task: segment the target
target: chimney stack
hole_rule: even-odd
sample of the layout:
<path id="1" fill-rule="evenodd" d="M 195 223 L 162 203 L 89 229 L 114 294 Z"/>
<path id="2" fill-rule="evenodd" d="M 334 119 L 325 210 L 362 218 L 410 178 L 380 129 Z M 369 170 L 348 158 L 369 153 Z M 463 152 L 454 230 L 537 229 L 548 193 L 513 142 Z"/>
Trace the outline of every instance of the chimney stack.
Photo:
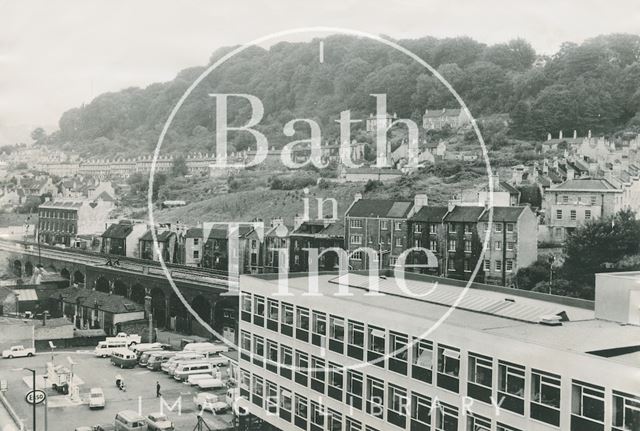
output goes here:
<path id="1" fill-rule="evenodd" d="M 414 204 L 415 212 L 417 212 L 423 207 L 427 206 L 428 204 L 428 196 L 425 194 L 416 194 L 414 197 Z"/>
<path id="2" fill-rule="evenodd" d="M 573 134 L 573 139 L 576 139 L 577 137 L 577 130 L 574 129 Z"/>
<path id="3" fill-rule="evenodd" d="M 563 139 L 563 132 L 561 129 L 559 132 L 559 138 L 560 140 Z"/>
<path id="4" fill-rule="evenodd" d="M 362 197 L 363 197 L 361 193 L 356 193 L 354 196 L 354 202 L 356 202 L 362 199 Z"/>
<path id="5" fill-rule="evenodd" d="M 456 206 L 456 201 L 452 200 L 449 200 L 448 203 L 448 212 L 449 212 L 453 211 Z"/>

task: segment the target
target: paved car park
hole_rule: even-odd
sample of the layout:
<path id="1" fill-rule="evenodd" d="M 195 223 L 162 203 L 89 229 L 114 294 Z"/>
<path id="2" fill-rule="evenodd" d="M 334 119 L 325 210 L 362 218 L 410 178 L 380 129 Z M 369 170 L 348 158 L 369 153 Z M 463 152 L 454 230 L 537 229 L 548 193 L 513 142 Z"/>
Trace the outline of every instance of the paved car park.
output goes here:
<path id="1" fill-rule="evenodd" d="M 151 371 L 145 368 L 121 369 L 112 365 L 109 360 L 95 357 L 92 351 L 72 351 L 56 351 L 54 355 L 54 363 L 70 367 L 69 359 L 74 362 L 73 371 L 78 381 L 83 382 L 80 386 L 80 399 L 78 403 L 70 401 L 69 397 L 58 393 L 50 388 L 45 390 L 48 396 L 48 431 L 71 431 L 80 426 L 90 426 L 107 423 L 113 424 L 116 413 L 123 410 L 141 411 L 144 416 L 151 413 L 162 411 L 174 422 L 176 430 L 192 430 L 197 421 L 196 415 L 198 411 L 192 400 L 194 395 L 201 391 L 197 388 L 177 381 L 161 371 Z M 22 367 L 34 368 L 39 376 L 46 372 L 46 363 L 51 361 L 51 354 L 43 352 L 29 358 L 0 359 L 0 379 L 7 380 L 7 389 L 6 396 L 18 415 L 30 430 L 32 422 L 32 406 L 25 401 L 25 395 L 30 390 L 31 380 L 31 373 Z M 215 415 L 209 412 L 204 412 L 203 417 L 212 429 L 232 429 L 232 412 Z M 90 410 L 88 406 L 89 392 L 92 387 L 102 387 L 107 404 L 104 409 Z M 37 430 L 44 430 L 44 403 L 37 406 Z M 119 374 L 125 380 L 126 391 L 121 391 L 116 387 L 115 378 Z M 160 383 L 162 398 L 156 398 L 156 380 Z M 206 391 L 224 396 L 226 389 Z M 38 377 L 36 387 L 41 390 L 42 379 Z"/>

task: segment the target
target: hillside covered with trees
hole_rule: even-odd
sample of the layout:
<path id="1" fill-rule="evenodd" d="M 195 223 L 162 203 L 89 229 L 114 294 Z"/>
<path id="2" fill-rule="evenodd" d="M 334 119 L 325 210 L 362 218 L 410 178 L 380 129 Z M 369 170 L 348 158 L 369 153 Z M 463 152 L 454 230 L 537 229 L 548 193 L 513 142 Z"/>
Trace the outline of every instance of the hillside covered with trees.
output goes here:
<path id="1" fill-rule="evenodd" d="M 318 40 L 300 43 L 279 43 L 267 49 L 253 47 L 232 58 L 208 76 L 187 99 L 169 131 L 163 152 L 213 151 L 215 102 L 209 93 L 248 93 L 259 97 L 264 104 L 265 115 L 257 129 L 266 134 L 271 144 L 276 146 L 309 136 L 309 126 L 298 124 L 296 137 L 286 137 L 282 127 L 293 118 L 311 118 L 322 126 L 323 140 L 337 138 L 339 131 L 336 121 L 341 110 L 350 109 L 354 119 L 363 119 L 375 110 L 375 100 L 370 93 L 388 93 L 388 111 L 419 121 L 424 110 L 458 106 L 443 85 L 420 65 L 389 47 L 374 41 L 348 36 L 332 36 L 324 39 L 324 62 L 318 61 Z M 507 112 L 511 119 L 509 136 L 516 139 L 543 140 L 548 132 L 577 130 L 583 136 L 589 128 L 595 133 L 613 134 L 625 131 L 638 132 L 640 128 L 640 36 L 616 34 L 596 37 L 581 44 L 566 43 L 552 56 L 538 56 L 528 42 L 520 39 L 488 46 L 466 37 L 440 39 L 430 38 L 397 41 L 422 58 L 439 71 L 462 96 L 475 117 Z M 163 125 L 176 102 L 206 66 L 182 70 L 172 82 L 150 84 L 147 88 L 131 88 L 98 96 L 89 104 L 68 110 L 61 117 L 58 130 L 40 141 L 88 156 L 129 156 L 148 153 L 154 148 Z M 228 115 L 230 124 L 245 124 L 249 116 L 249 104 L 245 101 L 232 101 Z M 247 132 L 230 135 L 231 150 L 245 150 L 254 141 Z M 232 48 L 223 48 L 211 55 L 212 63 Z M 362 121 L 352 127 L 355 136 L 365 127 Z"/>

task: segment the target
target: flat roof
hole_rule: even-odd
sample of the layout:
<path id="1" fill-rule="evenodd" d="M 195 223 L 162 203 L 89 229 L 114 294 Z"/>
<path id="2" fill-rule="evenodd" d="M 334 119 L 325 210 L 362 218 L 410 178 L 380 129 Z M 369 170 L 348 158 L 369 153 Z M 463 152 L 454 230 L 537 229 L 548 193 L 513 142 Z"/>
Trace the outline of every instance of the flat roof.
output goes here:
<path id="1" fill-rule="evenodd" d="M 443 324 L 485 333 L 560 350 L 583 353 L 634 346 L 640 346 L 640 327 L 595 319 L 594 307 L 585 307 L 583 303 L 592 303 L 588 301 L 575 301 L 544 294 L 531 295 L 528 291 L 506 288 L 492 290 L 470 287 Z M 406 286 L 410 291 L 423 296 L 419 298 L 410 296 L 399 289 L 392 277 L 378 279 L 378 286 L 381 296 L 368 295 L 368 276 L 351 273 L 348 282 L 335 274 L 319 274 L 318 287 L 320 293 L 331 297 L 333 301 L 344 301 L 345 317 L 359 320 L 368 310 L 349 311 L 355 303 L 375 309 L 377 315 L 397 319 L 397 312 L 407 316 L 407 326 L 423 331 L 424 320 L 437 321 L 447 312 L 463 292 L 463 287 L 447 279 L 433 277 L 423 280 L 406 278 Z M 251 293 L 267 295 L 277 290 L 278 282 L 277 277 L 244 275 L 240 278 L 258 278 L 274 288 L 266 290 L 264 283 L 251 283 Z M 308 292 L 308 277 L 291 274 L 288 284 L 290 291 Z M 640 362 L 632 362 L 637 357 L 631 353 L 604 358 L 630 366 L 640 367 Z M 565 320 L 558 326 L 539 324 L 540 317 L 558 314 L 565 316 Z M 335 296 L 340 284 L 348 285 L 351 296 Z M 278 299 L 287 302 L 287 296 Z M 385 313 L 386 309 L 396 314 Z"/>

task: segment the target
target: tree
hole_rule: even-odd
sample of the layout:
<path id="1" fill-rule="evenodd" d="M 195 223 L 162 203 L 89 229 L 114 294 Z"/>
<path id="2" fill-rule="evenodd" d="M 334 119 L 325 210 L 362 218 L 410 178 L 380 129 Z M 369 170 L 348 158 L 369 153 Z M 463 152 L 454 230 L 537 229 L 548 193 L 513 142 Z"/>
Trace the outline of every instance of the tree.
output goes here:
<path id="1" fill-rule="evenodd" d="M 593 221 L 577 228 L 568 238 L 565 244 L 564 251 L 566 257 L 561 270 L 562 278 L 574 281 L 578 284 L 591 286 L 595 284 L 594 274 L 598 272 L 606 272 L 615 269 L 615 265 L 627 256 L 640 254 L 640 223 L 635 218 L 635 213 L 629 210 L 619 212 L 615 216 Z"/>
<path id="2" fill-rule="evenodd" d="M 185 158 L 183 156 L 179 156 L 174 158 L 173 163 L 171 169 L 171 173 L 173 177 L 178 177 L 187 175 L 189 171 L 186 162 Z"/>
<path id="3" fill-rule="evenodd" d="M 550 275 L 550 263 L 547 257 L 542 256 L 529 266 L 518 270 L 516 274 L 516 285 L 518 289 L 531 290 L 539 283 L 549 279 Z"/>
<path id="4" fill-rule="evenodd" d="M 36 144 L 40 144 L 44 143 L 46 137 L 46 133 L 44 129 L 41 127 L 37 127 L 32 131 L 30 135 L 32 139 Z"/>

